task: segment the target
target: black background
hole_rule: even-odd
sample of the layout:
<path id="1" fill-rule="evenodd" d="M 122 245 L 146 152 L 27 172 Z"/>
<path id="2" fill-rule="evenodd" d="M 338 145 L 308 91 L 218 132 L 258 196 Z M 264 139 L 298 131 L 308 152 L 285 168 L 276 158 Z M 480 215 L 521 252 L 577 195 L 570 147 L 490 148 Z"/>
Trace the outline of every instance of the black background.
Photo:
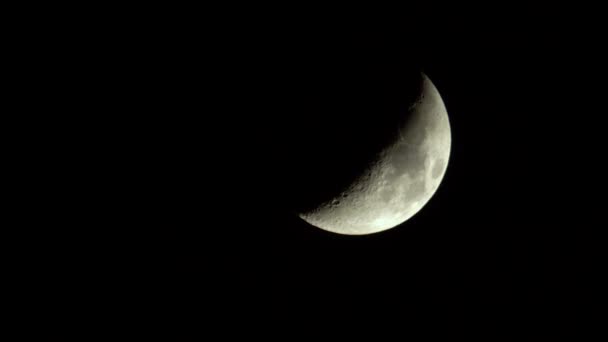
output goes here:
<path id="1" fill-rule="evenodd" d="M 491 11 L 482 16 L 446 11 L 441 15 L 427 9 L 405 11 L 399 19 L 374 20 L 345 15 L 313 16 L 288 14 L 257 16 L 229 11 L 217 17 L 210 11 L 203 17 L 166 14 L 162 17 L 129 14 L 116 31 L 87 32 L 82 56 L 89 57 L 102 91 L 94 95 L 105 130 L 99 151 L 112 150 L 106 157 L 112 164 L 98 163 L 104 196 L 99 238 L 108 242 L 98 262 L 114 261 L 107 287 L 120 294 L 121 302 L 151 313 L 166 307 L 190 318 L 207 315 L 218 321 L 247 322 L 259 317 L 277 325 L 324 326 L 343 320 L 356 325 L 379 321 L 398 327 L 421 324 L 432 329 L 477 326 L 510 330 L 519 326 L 556 329 L 580 315 L 571 306 L 595 301 L 584 289 L 599 275 L 593 263 L 599 259 L 599 225 L 590 216 L 599 202 L 593 199 L 597 178 L 601 177 L 599 120 L 603 65 L 593 20 L 577 26 L 568 25 L 568 16 L 547 13 Z M 438 88 L 447 108 L 452 129 L 452 150 L 446 176 L 432 200 L 413 218 L 392 230 L 367 236 L 340 236 L 314 228 L 287 211 L 290 200 L 299 195 L 292 173 L 304 172 L 293 165 L 306 160 L 305 169 L 318 172 L 341 156 L 338 148 L 324 145 L 334 128 L 351 137 L 374 120 L 357 106 L 368 91 L 379 96 L 378 87 L 369 85 L 370 73 L 389 91 L 401 87 L 397 74 L 407 76 L 414 70 L 423 70 Z"/>

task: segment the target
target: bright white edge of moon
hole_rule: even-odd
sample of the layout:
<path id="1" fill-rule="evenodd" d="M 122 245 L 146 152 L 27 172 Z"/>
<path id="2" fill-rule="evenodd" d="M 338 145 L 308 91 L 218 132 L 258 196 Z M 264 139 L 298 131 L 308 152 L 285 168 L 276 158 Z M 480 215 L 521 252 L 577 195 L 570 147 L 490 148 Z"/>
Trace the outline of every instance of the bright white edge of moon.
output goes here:
<path id="1" fill-rule="evenodd" d="M 446 172 L 451 146 L 451 132 L 446 108 L 437 89 L 428 77 L 423 74 L 421 97 L 410 107 L 411 118 L 400 130 L 400 138 L 377 155 L 376 163 L 372 163 L 363 175 L 346 190 L 330 201 L 321 204 L 311 211 L 298 214 L 302 219 L 314 226 L 335 233 L 350 235 L 361 235 L 381 232 L 401 224 L 419 212 L 436 192 Z"/>

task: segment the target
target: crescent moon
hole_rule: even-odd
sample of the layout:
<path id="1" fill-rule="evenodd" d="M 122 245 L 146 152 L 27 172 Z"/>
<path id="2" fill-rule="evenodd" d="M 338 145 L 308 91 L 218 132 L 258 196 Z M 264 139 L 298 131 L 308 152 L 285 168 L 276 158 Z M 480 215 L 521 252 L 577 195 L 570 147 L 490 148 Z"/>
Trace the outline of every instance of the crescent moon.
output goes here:
<path id="1" fill-rule="evenodd" d="M 436 192 L 446 172 L 451 148 L 451 131 L 447 111 L 438 90 L 427 76 L 422 73 L 420 92 L 415 102 L 408 108 L 398 129 L 399 133 L 396 138 L 379 152 L 364 172 L 341 193 L 309 210 L 297 213 L 299 217 L 314 226 L 330 232 L 349 235 L 362 235 L 380 232 L 398 226 L 412 217 L 421 210 Z"/>

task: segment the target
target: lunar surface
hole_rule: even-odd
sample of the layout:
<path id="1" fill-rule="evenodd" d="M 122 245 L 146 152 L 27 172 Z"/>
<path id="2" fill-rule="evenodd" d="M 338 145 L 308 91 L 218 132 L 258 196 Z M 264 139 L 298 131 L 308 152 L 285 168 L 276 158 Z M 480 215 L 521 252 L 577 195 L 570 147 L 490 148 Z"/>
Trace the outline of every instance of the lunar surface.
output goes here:
<path id="1" fill-rule="evenodd" d="M 360 235 L 380 232 L 394 227 L 408 220 L 423 208 L 437 190 L 445 174 L 449 159 L 451 144 L 451 132 L 447 112 L 438 90 L 424 73 L 421 81 L 420 94 L 408 109 L 395 140 L 377 153 L 372 162 L 346 189 L 332 198 L 307 211 L 298 213 L 301 218 L 313 226 L 335 233 L 351 235 Z"/>

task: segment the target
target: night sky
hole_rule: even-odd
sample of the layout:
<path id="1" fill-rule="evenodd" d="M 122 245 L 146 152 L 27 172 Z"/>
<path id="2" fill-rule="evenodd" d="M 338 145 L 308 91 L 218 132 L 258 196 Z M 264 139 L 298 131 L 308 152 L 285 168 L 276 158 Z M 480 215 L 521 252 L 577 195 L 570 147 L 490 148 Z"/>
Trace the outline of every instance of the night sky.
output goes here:
<path id="1" fill-rule="evenodd" d="M 360 323 L 389 317 L 396 322 L 448 327 L 469 324 L 507 330 L 513 326 L 554 326 L 577 315 L 568 306 L 587 300 L 577 287 L 588 280 L 600 251 L 590 239 L 598 226 L 588 213 L 599 203 L 590 197 L 597 171 L 587 171 L 602 157 L 581 146 L 599 146 L 594 120 L 602 111 L 592 103 L 600 83 L 599 57 L 588 35 L 548 23 L 537 25 L 534 16 L 516 19 L 454 20 L 445 25 L 400 24 L 355 28 L 346 25 L 324 26 L 284 18 L 276 21 L 249 21 L 208 27 L 181 22 L 171 29 L 180 34 L 138 40 L 136 57 L 129 61 L 136 79 L 146 85 L 136 93 L 147 108 L 128 126 L 138 131 L 129 163 L 139 166 L 130 176 L 142 203 L 133 204 L 136 214 L 123 238 L 136 274 L 165 289 L 161 301 L 187 303 L 221 320 L 248 321 L 248 317 L 262 316 L 277 324 L 329 325 L 337 319 Z M 328 143 L 327 127 L 344 128 L 338 134 L 352 134 L 368 124 L 374 125 L 373 117 L 349 100 L 352 93 L 381 95 L 392 91 L 389 103 L 412 72 L 421 70 L 429 76 L 443 97 L 452 127 L 452 151 L 444 180 L 428 204 L 410 220 L 391 230 L 367 236 L 340 236 L 312 227 L 288 211 L 291 199 L 299 196 L 293 175 L 306 169 L 293 167 L 303 161 L 317 173 L 340 149 Z"/>

